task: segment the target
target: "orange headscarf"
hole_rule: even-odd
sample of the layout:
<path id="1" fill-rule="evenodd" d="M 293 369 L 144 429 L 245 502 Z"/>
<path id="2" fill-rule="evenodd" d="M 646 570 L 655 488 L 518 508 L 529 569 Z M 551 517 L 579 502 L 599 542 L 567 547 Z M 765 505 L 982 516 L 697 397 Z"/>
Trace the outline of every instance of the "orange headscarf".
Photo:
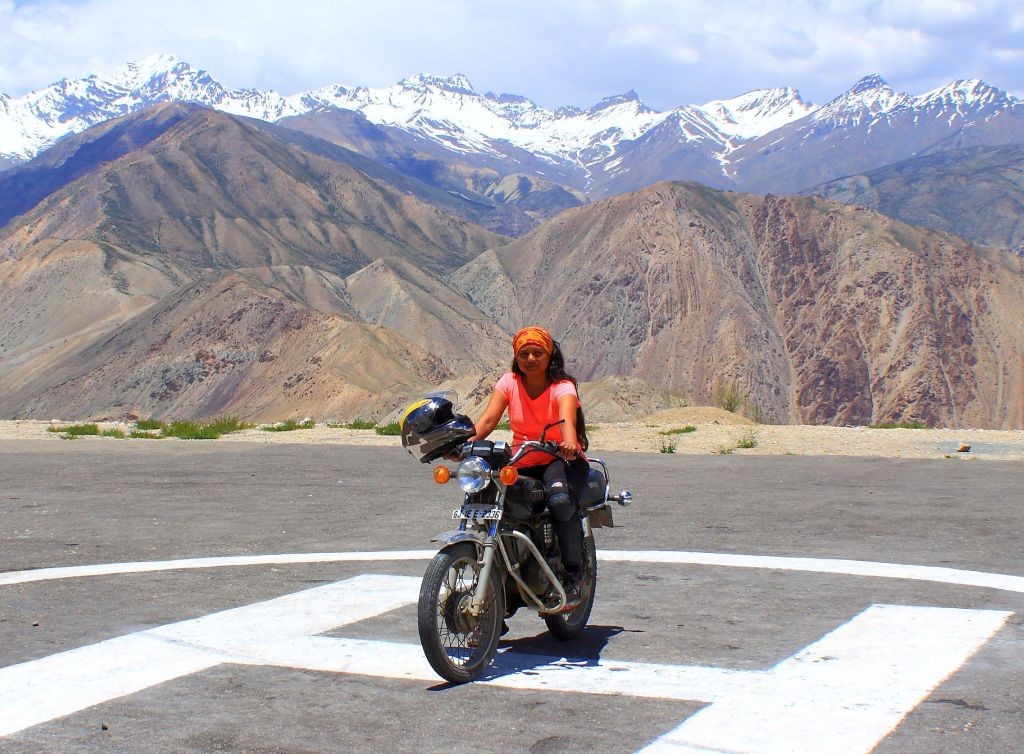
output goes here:
<path id="1" fill-rule="evenodd" d="M 518 331 L 513 338 L 513 348 L 514 354 L 518 354 L 521 348 L 526 345 L 530 344 L 539 346 L 545 350 L 548 355 L 553 354 L 553 340 L 548 331 L 543 328 L 536 326 L 528 326 Z"/>

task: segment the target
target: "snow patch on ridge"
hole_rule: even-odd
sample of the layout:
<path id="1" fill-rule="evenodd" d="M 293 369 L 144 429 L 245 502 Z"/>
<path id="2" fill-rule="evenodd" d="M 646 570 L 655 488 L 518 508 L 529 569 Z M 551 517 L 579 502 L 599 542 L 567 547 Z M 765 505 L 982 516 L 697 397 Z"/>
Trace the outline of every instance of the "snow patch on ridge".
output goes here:
<path id="1" fill-rule="evenodd" d="M 67 135 L 160 102 L 181 101 L 270 122 L 323 109 L 342 109 L 360 112 L 373 124 L 402 129 L 458 153 L 507 157 L 509 148 L 524 150 L 543 162 L 577 165 L 588 176 L 593 169 L 616 172 L 623 170 L 620 146 L 640 139 L 662 124 L 676 129 L 681 143 L 706 144 L 727 171 L 729 156 L 739 145 L 809 117 L 818 129 L 872 122 L 904 108 L 918 108 L 934 117 L 954 117 L 977 112 L 988 118 L 1003 108 L 1020 106 L 1019 100 L 978 80 L 957 81 L 916 97 L 894 92 L 880 76 L 867 76 L 823 108 L 804 101 L 796 90 L 788 87 L 752 91 L 736 97 L 658 112 L 644 105 L 635 91 L 607 98 L 588 109 L 565 107 L 550 111 L 519 95 L 477 94 L 468 78 L 460 73 L 449 77 L 420 73 L 385 88 L 350 87 L 338 83 L 288 96 L 267 90 L 228 90 L 204 72 L 171 55 L 156 55 L 101 75 L 62 81 L 15 99 L 0 94 L 0 156 L 28 159 Z"/>
<path id="2" fill-rule="evenodd" d="M 709 123 L 732 139 L 751 139 L 759 137 L 809 115 L 817 109 L 813 104 L 804 101 L 796 89 L 784 88 L 757 90 L 729 99 L 712 101 L 698 107 Z"/>

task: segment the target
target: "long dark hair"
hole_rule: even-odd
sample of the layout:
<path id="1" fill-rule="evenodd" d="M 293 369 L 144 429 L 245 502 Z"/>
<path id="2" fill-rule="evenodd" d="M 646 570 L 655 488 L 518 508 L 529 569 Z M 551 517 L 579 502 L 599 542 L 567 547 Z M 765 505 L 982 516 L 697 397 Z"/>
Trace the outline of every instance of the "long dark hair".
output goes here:
<path id="1" fill-rule="evenodd" d="M 553 341 L 553 349 L 551 355 L 547 372 L 549 379 L 553 382 L 567 379 L 572 382 L 578 391 L 578 383 L 577 379 L 566 371 L 565 366 L 565 360 L 561 350 L 560 345 L 557 341 Z M 519 366 L 517 360 L 514 355 L 510 369 L 521 377 L 526 376 Z"/>

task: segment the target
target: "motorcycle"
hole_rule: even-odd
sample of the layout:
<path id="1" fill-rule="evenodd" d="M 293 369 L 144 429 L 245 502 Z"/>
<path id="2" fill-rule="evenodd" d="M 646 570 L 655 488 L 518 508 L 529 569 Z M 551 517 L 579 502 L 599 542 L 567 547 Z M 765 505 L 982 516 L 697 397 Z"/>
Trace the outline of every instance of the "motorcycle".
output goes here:
<path id="1" fill-rule="evenodd" d="M 542 481 L 519 475 L 514 464 L 528 452 L 540 451 L 558 458 L 558 444 L 543 438 L 554 423 L 545 427 L 540 439 L 526 442 L 514 452 L 508 442 L 483 440 L 464 443 L 458 453 L 458 466 L 454 476 L 464 495 L 462 505 L 451 514 L 458 528 L 433 537 L 442 546 L 427 568 L 419 591 L 417 617 L 420 643 L 430 666 L 444 679 L 457 684 L 480 679 L 496 653 L 506 620 L 522 607 L 536 611 L 553 635 L 566 641 L 580 636 L 589 620 L 596 594 L 597 562 L 593 529 L 613 526 L 611 502 L 625 507 L 633 501 L 628 489 L 611 495 L 607 465 L 597 457 L 588 459 L 590 467 L 584 487 L 576 490 L 583 534 L 583 559 L 578 602 L 570 605 L 560 577 L 564 572 Z M 435 481 L 446 484 L 452 477 L 451 469 L 440 464 L 434 468 Z"/>

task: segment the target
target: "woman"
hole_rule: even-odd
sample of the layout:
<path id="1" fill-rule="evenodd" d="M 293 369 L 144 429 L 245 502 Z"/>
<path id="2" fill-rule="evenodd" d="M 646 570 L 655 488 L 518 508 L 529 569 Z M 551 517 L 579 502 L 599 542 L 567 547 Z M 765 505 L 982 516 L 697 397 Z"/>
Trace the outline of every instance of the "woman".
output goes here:
<path id="1" fill-rule="evenodd" d="M 543 481 L 567 576 L 564 583 L 570 604 L 579 601 L 579 579 L 583 555 L 581 523 L 570 480 L 578 485 L 585 481 L 590 466 L 582 455 L 586 442 L 584 427 L 576 425 L 580 406 L 576 380 L 565 371 L 564 359 L 559 346 L 545 329 L 531 325 L 517 332 L 513 339 L 513 360 L 510 372 L 505 373 L 498 382 L 481 417 L 475 422 L 472 440 L 485 438 L 495 429 L 504 413 L 508 409 L 514 452 L 525 440 L 539 440 L 545 426 L 560 421 L 564 422 L 548 429 L 544 439 L 557 441 L 560 459 L 539 451 L 532 451 L 516 463 L 520 473 Z"/>

